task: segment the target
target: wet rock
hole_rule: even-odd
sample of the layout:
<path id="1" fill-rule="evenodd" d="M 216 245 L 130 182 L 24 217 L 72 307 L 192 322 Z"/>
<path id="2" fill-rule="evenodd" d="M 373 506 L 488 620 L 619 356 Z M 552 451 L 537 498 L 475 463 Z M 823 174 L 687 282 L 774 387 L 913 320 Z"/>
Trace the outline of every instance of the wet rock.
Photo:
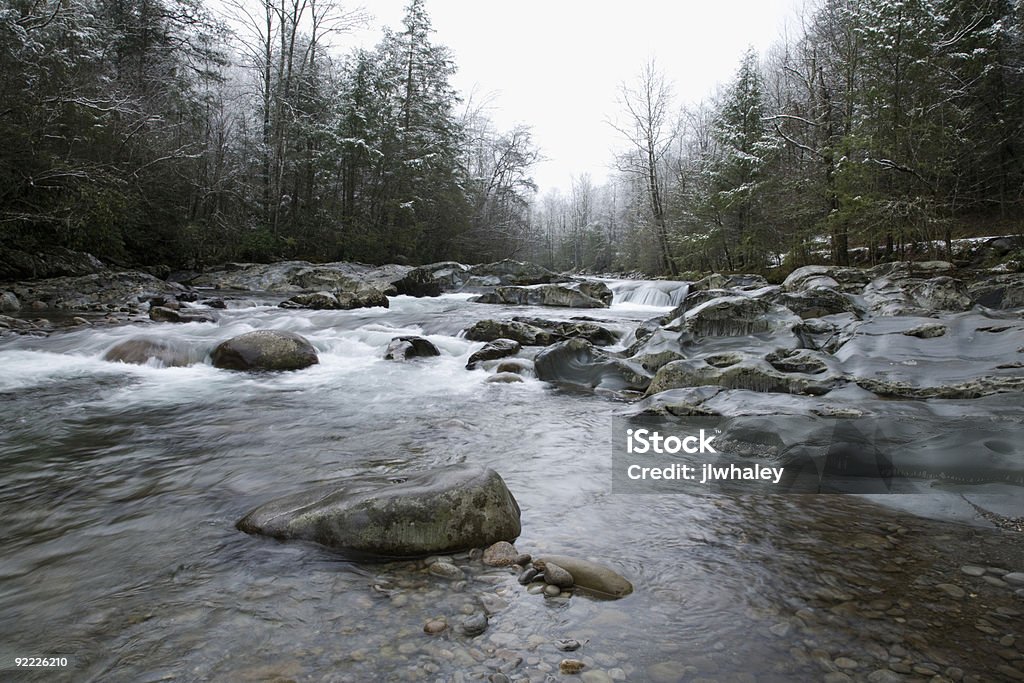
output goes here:
<path id="1" fill-rule="evenodd" d="M 984 567 L 981 567 L 969 565 L 961 566 L 960 571 L 967 576 L 978 577 L 984 576 L 986 572 Z"/>
<path id="2" fill-rule="evenodd" d="M 598 597 L 609 598 L 620 598 L 630 594 L 633 590 L 632 584 L 622 576 L 613 570 L 591 561 L 562 555 L 545 555 L 538 558 L 546 564 L 555 564 L 569 572 L 573 578 L 575 587 L 586 591 Z"/>
<path id="3" fill-rule="evenodd" d="M 574 583 L 572 574 L 560 566 L 553 562 L 543 562 L 537 568 L 543 572 L 545 582 L 559 588 L 571 588 Z"/>
<path id="4" fill-rule="evenodd" d="M 386 294 L 397 294 L 394 283 L 402 279 L 411 271 L 412 267 L 393 264 L 374 267 L 363 264 L 342 262 L 315 264 L 303 261 L 286 261 L 268 264 L 231 263 L 218 266 L 192 278 L 190 282 L 197 286 L 239 290 L 289 293 L 325 291 L 330 292 L 352 292 L 369 287 Z"/>
<path id="5" fill-rule="evenodd" d="M 552 584 L 547 584 L 544 588 L 543 592 L 546 597 L 558 597 L 561 593 L 561 588 L 557 586 Z"/>
<path id="6" fill-rule="evenodd" d="M 155 297 L 162 296 L 171 301 L 180 293 L 188 290 L 182 285 L 161 280 L 148 274 L 135 271 L 119 271 L 103 270 L 95 273 L 73 277 L 59 277 L 37 281 L 12 283 L 8 289 L 22 301 L 23 309 L 27 301 L 30 308 L 46 308 L 81 311 L 103 311 L 119 308 L 126 310 L 136 310 L 144 303 Z"/>
<path id="7" fill-rule="evenodd" d="M 560 340 L 579 338 L 586 340 L 597 346 L 605 346 L 617 343 L 618 337 L 614 332 L 591 321 L 575 319 L 567 321 L 558 321 L 536 318 L 518 316 L 513 318 L 514 321 L 524 323 L 547 331 Z"/>
<path id="8" fill-rule="evenodd" d="M 213 365 L 221 369 L 242 370 L 268 370 L 272 371 L 301 369 L 319 363 L 316 351 L 306 339 L 297 334 L 279 330 L 257 330 L 233 338 L 219 344 L 211 355 Z"/>
<path id="9" fill-rule="evenodd" d="M 563 674 L 568 675 L 580 673 L 585 668 L 585 664 L 582 660 L 574 659 L 562 659 L 559 664 L 559 671 Z"/>
<path id="10" fill-rule="evenodd" d="M 770 300 L 789 309 L 804 319 L 822 317 L 841 313 L 856 312 L 857 308 L 848 295 L 838 292 L 830 287 L 820 286 L 815 286 L 802 291 L 793 293 L 783 292 L 771 297 Z"/>
<path id="11" fill-rule="evenodd" d="M 176 310 L 167 307 L 157 306 L 151 308 L 149 312 L 150 319 L 159 322 L 182 323 L 191 323 L 195 322 L 204 323 L 211 323 L 217 321 L 213 314 L 205 311 L 190 309 L 184 309 Z"/>
<path id="12" fill-rule="evenodd" d="M 785 358 L 776 359 L 776 363 L 795 370 L 780 370 L 767 361 L 747 354 L 735 353 L 672 362 L 659 369 L 647 389 L 647 396 L 672 389 L 716 385 L 724 388 L 774 393 L 819 395 L 829 392 L 841 380 L 841 376 L 825 372 L 827 366 L 822 360 L 821 365 L 813 364 L 809 357 L 805 364 L 796 359 L 788 366 Z M 801 365 L 812 368 L 813 372 L 807 373 L 796 371 Z"/>
<path id="13" fill-rule="evenodd" d="M 715 289 L 721 290 L 763 287 L 769 285 L 763 276 L 751 274 L 725 275 L 717 273 L 713 273 L 691 284 L 690 291 L 703 291 Z"/>
<path id="14" fill-rule="evenodd" d="M 569 638 L 556 640 L 554 644 L 557 649 L 564 652 L 572 652 L 577 650 L 583 645 L 578 640 Z"/>
<path id="15" fill-rule="evenodd" d="M 818 287 L 823 287 L 837 289 L 844 292 L 860 292 L 863 287 L 869 280 L 868 274 L 863 270 L 855 268 L 832 266 L 813 265 L 799 268 L 793 271 L 784 281 L 782 287 L 785 292 L 798 292 L 805 291 Z"/>
<path id="16" fill-rule="evenodd" d="M 413 268 L 403 277 L 394 282 L 396 294 L 417 297 L 432 297 L 439 296 L 443 291 L 458 288 L 469 276 L 469 267 L 458 262 L 441 262 Z"/>
<path id="17" fill-rule="evenodd" d="M 526 553 L 521 553 L 517 555 L 515 560 L 515 564 L 523 567 L 527 567 L 531 563 L 532 559 L 531 555 Z"/>
<path id="18" fill-rule="evenodd" d="M 476 265 L 469 268 L 469 273 L 478 278 L 495 278 L 496 282 L 502 285 L 516 285 L 523 286 L 556 282 L 562 279 L 559 275 L 535 264 L 508 259 L 498 262 Z"/>
<path id="19" fill-rule="evenodd" d="M 466 365 L 467 369 L 474 369 L 481 361 L 494 360 L 514 355 L 521 350 L 521 346 L 520 342 L 510 339 L 499 338 L 488 343 L 481 349 L 475 352 L 470 356 Z"/>
<path id="20" fill-rule="evenodd" d="M 986 308 L 1001 309 L 1024 307 L 1024 274 L 1016 273 L 989 277 L 977 282 L 972 283 L 968 288 L 968 292 L 973 302 Z"/>
<path id="21" fill-rule="evenodd" d="M 152 361 L 164 367 L 185 367 L 194 362 L 189 347 L 180 342 L 173 340 L 140 336 L 130 338 L 116 344 L 107 351 L 103 357 L 104 361 L 143 365 Z"/>
<path id="22" fill-rule="evenodd" d="M 448 626 L 446 621 L 442 619 L 434 619 L 434 620 L 427 621 L 422 630 L 426 633 L 432 635 L 437 635 L 442 633 L 446 630 Z"/>
<path id="23" fill-rule="evenodd" d="M 425 338 L 417 336 L 400 336 L 392 339 L 385 352 L 384 359 L 401 361 L 421 357 L 430 357 L 439 356 L 440 352 L 434 344 Z"/>
<path id="24" fill-rule="evenodd" d="M 465 337 L 472 341 L 479 341 L 490 342 L 499 339 L 508 339 L 524 345 L 547 346 L 559 340 L 557 336 L 540 328 L 522 322 L 510 321 L 482 320 L 465 330 Z"/>
<path id="25" fill-rule="evenodd" d="M 238 522 L 238 528 L 248 533 L 268 535 L 280 539 L 299 539 L 313 541 L 338 550 L 386 557 L 427 555 L 489 545 L 498 541 L 514 539 L 520 532 L 520 508 L 500 477 L 494 470 L 464 466 L 453 466 L 401 475 L 348 477 L 334 484 L 277 499 L 258 507 Z"/>
<path id="26" fill-rule="evenodd" d="M 353 292 L 339 292 L 336 296 L 338 303 L 338 308 L 345 310 L 350 310 L 364 308 L 378 307 L 389 308 L 389 302 L 388 298 L 384 293 L 377 289 L 368 287 L 362 287 Z"/>
<path id="27" fill-rule="evenodd" d="M 607 306 L 611 305 L 614 295 L 610 288 L 603 282 L 592 280 L 587 280 L 579 283 L 578 288 L 582 293 L 603 303 Z"/>
<path id="28" fill-rule="evenodd" d="M 517 578 L 518 583 L 522 585 L 527 585 L 533 581 L 537 577 L 539 573 L 537 569 L 532 567 L 528 567 Z"/>
<path id="29" fill-rule="evenodd" d="M 518 553 L 512 544 L 506 541 L 498 541 L 486 548 L 483 555 L 482 560 L 485 565 L 496 567 L 510 566 L 514 564 L 518 556 Z"/>
<path id="30" fill-rule="evenodd" d="M 599 670 L 589 670 L 581 673 L 580 678 L 583 683 L 613 683 L 615 679 L 607 672 Z"/>
<path id="31" fill-rule="evenodd" d="M 950 597 L 959 599 L 965 597 L 966 595 L 965 591 L 960 587 L 953 584 L 946 583 L 936 584 L 936 588 Z"/>
<path id="32" fill-rule="evenodd" d="M 7 291 L 0 294 L 0 312 L 5 313 L 11 313 L 19 311 L 21 308 L 21 304 L 17 296 L 13 292 Z"/>
<path id="33" fill-rule="evenodd" d="M 945 335 L 947 331 L 946 326 L 940 323 L 926 323 L 902 332 L 903 335 L 926 339 L 940 337 Z"/>
<path id="34" fill-rule="evenodd" d="M 461 622 L 461 630 L 463 634 L 469 637 L 474 637 L 480 635 L 485 632 L 488 627 L 488 619 L 486 614 L 481 611 L 468 617 Z"/>
<path id="35" fill-rule="evenodd" d="M 35 252 L 27 252 L 14 249 L 0 248 L 0 281 L 29 280 L 84 276 L 97 273 L 105 269 L 104 263 L 91 254 L 59 247 L 52 247 L 45 251 Z"/>
<path id="36" fill-rule="evenodd" d="M 297 308 L 317 310 L 336 310 L 341 308 L 338 298 L 332 293 L 325 291 L 318 292 L 298 294 L 283 302 L 279 306 L 283 308 Z"/>
<path id="37" fill-rule="evenodd" d="M 1024 572 L 1012 572 L 1002 575 L 1002 580 L 1013 586 L 1024 586 Z"/>
<path id="38" fill-rule="evenodd" d="M 523 378 L 519 375 L 514 373 L 497 373 L 486 378 L 484 382 L 495 384 L 507 384 L 520 383 L 524 382 Z"/>
<path id="39" fill-rule="evenodd" d="M 524 359 L 516 359 L 509 361 L 505 361 L 499 364 L 495 368 L 495 372 L 500 374 L 503 373 L 511 373 L 526 376 L 531 376 L 534 374 L 532 361 Z"/>
<path id="40" fill-rule="evenodd" d="M 451 580 L 456 580 L 465 578 L 465 576 L 460 568 L 448 562 L 439 561 L 431 564 L 428 569 L 429 573 L 435 576 Z"/>
<path id="41" fill-rule="evenodd" d="M 638 365 L 629 361 L 614 357 L 594 347 L 591 343 L 581 339 L 571 339 L 556 344 L 541 351 L 535 358 L 535 370 L 538 378 L 545 381 L 563 383 L 592 388 L 599 388 L 615 391 L 643 391 L 651 381 L 649 375 Z"/>
<path id="42" fill-rule="evenodd" d="M 502 286 L 495 288 L 494 292 L 478 296 L 472 300 L 479 303 L 496 304 L 547 306 L 575 308 L 606 308 L 610 305 L 603 300 L 592 297 L 580 290 L 579 285 L 547 284 L 533 287 L 520 287 Z"/>

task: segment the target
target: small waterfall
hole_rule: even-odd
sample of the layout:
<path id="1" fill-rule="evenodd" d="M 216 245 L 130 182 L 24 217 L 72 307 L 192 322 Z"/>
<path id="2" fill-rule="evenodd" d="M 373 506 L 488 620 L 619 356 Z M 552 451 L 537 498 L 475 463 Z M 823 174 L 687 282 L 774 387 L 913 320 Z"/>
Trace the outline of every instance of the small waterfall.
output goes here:
<path id="1" fill-rule="evenodd" d="M 680 305 L 685 298 L 689 290 L 690 283 L 678 281 L 653 281 L 621 280 L 607 283 L 614 295 L 613 304 L 629 304 L 656 307 L 670 308 Z"/>

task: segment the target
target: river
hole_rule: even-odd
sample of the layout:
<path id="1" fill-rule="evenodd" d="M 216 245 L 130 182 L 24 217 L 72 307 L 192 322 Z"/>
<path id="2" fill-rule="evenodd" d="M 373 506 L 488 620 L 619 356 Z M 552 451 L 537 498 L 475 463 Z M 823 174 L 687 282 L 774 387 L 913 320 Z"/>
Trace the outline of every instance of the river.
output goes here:
<path id="1" fill-rule="evenodd" d="M 855 680 L 924 680 L 935 674 L 980 681 L 1011 680 L 1010 670 L 1023 670 L 1021 601 L 999 581 L 1000 572 L 1024 569 L 1021 534 L 912 516 L 849 496 L 612 494 L 609 445 L 612 419 L 629 405 L 617 396 L 567 390 L 529 378 L 519 384 L 487 384 L 485 370 L 466 371 L 467 357 L 480 346 L 457 335 L 478 319 L 519 315 L 567 318 L 580 311 L 492 306 L 467 302 L 468 295 L 450 294 L 435 298 L 394 297 L 389 310 L 301 311 L 279 309 L 260 297 L 239 298 L 213 323 L 99 326 L 0 341 L 0 517 L 4 526 L 0 579 L 0 656 L 69 656 L 66 670 L 5 672 L 5 680 L 144 681 L 352 681 L 485 680 L 502 672 L 512 680 L 544 681 L 567 655 L 583 660 L 588 681 L 796 681 L 843 673 Z M 456 555 L 467 579 L 456 582 L 430 576 L 421 561 L 355 562 L 314 545 L 247 536 L 233 526 L 248 510 L 272 498 L 361 472 L 390 473 L 452 463 L 492 466 L 504 478 L 523 510 L 520 550 L 592 557 L 629 577 L 635 594 L 615 602 L 529 595 L 511 573 Z M 222 339 L 258 328 L 288 329 L 306 336 L 319 351 L 319 365 L 292 373 L 246 374 L 215 369 L 205 361 L 183 368 L 126 365 L 100 360 L 110 346 L 142 331 L 190 343 L 201 358 Z M 586 312 L 625 333 L 678 301 L 678 291 L 620 286 L 612 308 Z M 424 334 L 441 349 L 441 357 L 402 363 L 381 360 L 386 344 L 397 334 Z M 441 615 L 451 622 L 480 607 L 491 613 L 489 630 L 477 637 L 423 634 L 424 622 Z M 571 656 L 553 646 L 562 637 L 585 643 Z M 962 564 L 992 568 L 985 577 L 966 576 Z M 906 678 L 878 678 L 880 669 Z"/>

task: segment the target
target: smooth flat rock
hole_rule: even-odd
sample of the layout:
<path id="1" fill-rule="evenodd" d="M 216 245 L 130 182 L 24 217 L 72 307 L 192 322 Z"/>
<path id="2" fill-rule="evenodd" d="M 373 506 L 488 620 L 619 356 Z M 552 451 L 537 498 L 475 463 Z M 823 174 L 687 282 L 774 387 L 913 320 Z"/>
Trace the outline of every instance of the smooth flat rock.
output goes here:
<path id="1" fill-rule="evenodd" d="M 633 586 L 627 579 L 609 568 L 588 560 L 562 555 L 544 555 L 537 559 L 546 564 L 554 564 L 570 573 L 576 588 L 581 589 L 598 597 L 610 599 L 616 599 L 624 597 L 633 592 Z"/>
<path id="2" fill-rule="evenodd" d="M 388 557 L 420 556 L 488 546 L 500 540 L 512 541 L 521 533 L 519 506 L 501 478 L 494 470 L 467 466 L 452 466 L 400 475 L 350 477 L 333 484 L 270 501 L 247 514 L 237 525 L 241 531 L 284 539 L 309 540 L 348 553 Z"/>

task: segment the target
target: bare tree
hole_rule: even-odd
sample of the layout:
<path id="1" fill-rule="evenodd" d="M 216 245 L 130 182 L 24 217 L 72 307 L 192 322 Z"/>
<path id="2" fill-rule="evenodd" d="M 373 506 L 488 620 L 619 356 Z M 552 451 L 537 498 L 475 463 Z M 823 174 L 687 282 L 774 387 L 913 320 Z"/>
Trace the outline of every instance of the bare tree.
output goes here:
<path id="1" fill-rule="evenodd" d="M 651 213 L 659 248 L 662 271 L 676 276 L 677 270 L 670 251 L 659 166 L 672 144 L 677 134 L 677 120 L 672 111 L 672 88 L 651 58 L 641 69 L 637 84 L 632 87 L 624 83 L 619 86 L 618 104 L 622 106 L 625 122 L 608 121 L 632 146 L 632 151 L 618 158 L 618 167 L 621 172 L 643 176 L 646 183 Z"/>

